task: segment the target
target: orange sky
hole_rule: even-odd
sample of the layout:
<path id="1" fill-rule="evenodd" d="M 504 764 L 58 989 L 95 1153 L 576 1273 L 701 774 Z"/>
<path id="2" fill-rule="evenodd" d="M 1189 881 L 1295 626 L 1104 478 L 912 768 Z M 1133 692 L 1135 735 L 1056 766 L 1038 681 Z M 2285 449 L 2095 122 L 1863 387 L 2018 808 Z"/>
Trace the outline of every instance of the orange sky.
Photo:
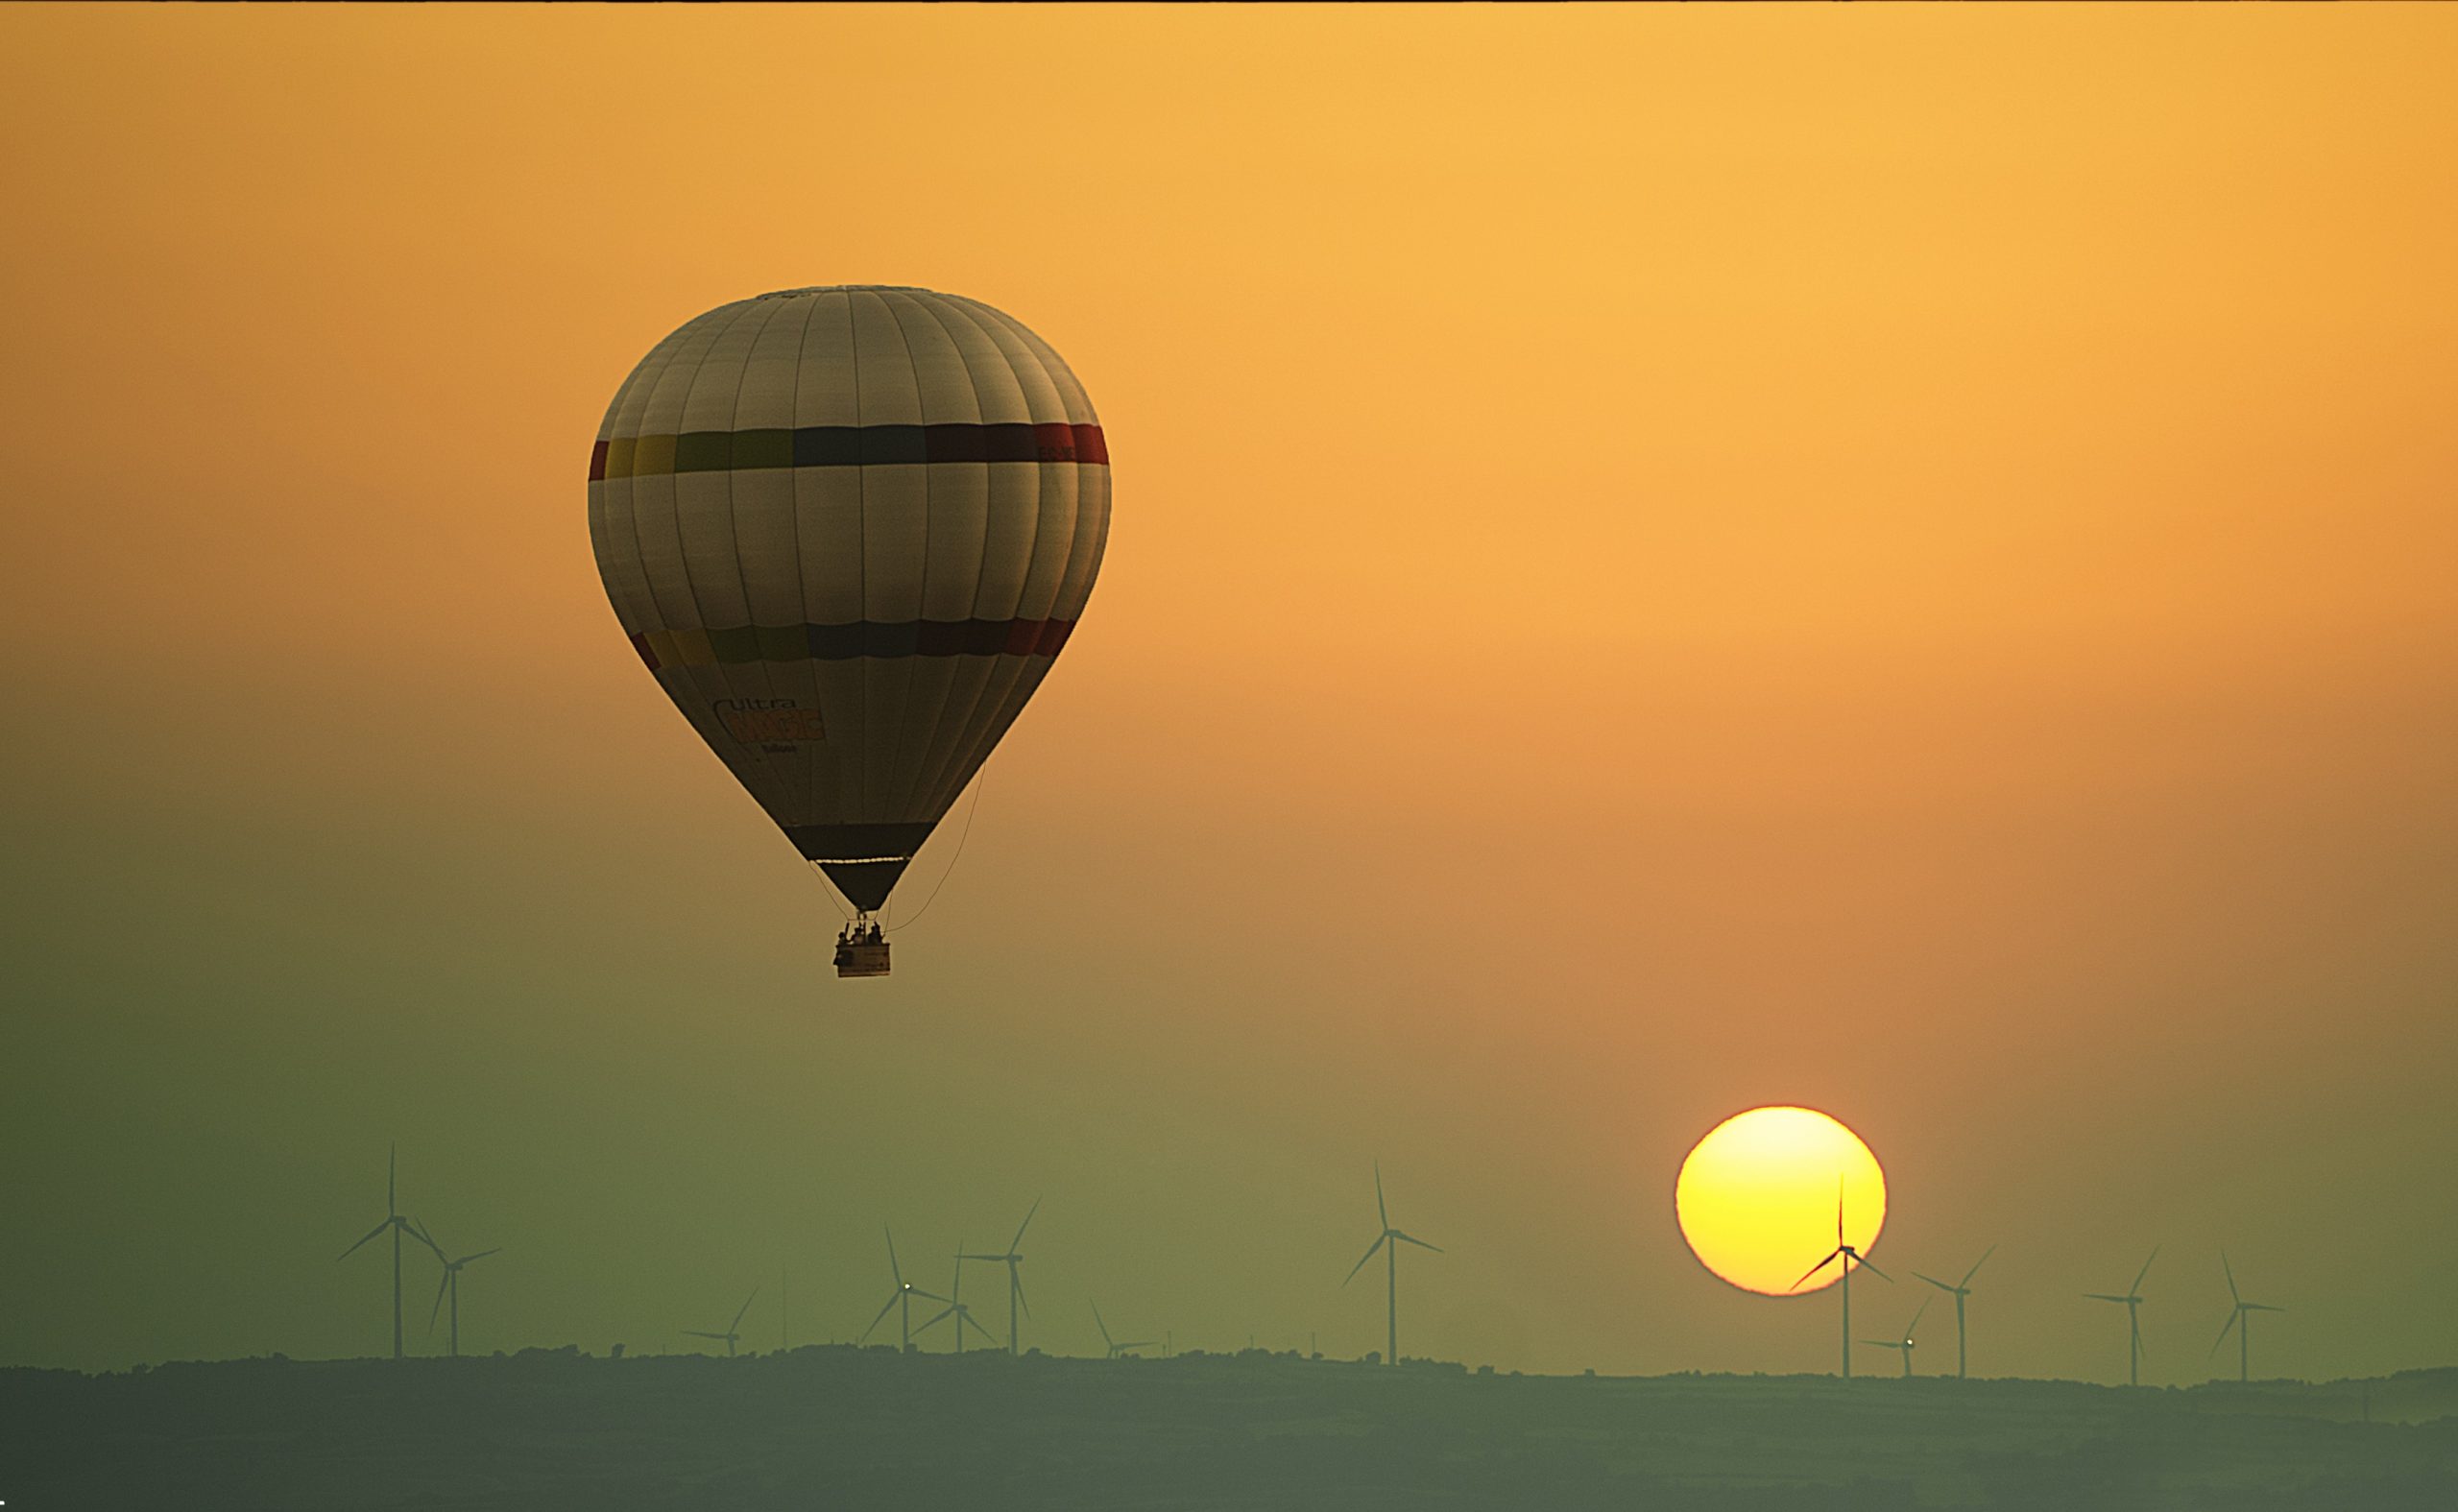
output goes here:
<path id="1" fill-rule="evenodd" d="M 109 1283 L 123 1305 L 0 1319 L 0 1363 L 372 1349 L 377 1282 L 325 1260 L 366 1225 L 384 1141 L 473 1241 L 522 1245 L 487 1324 L 515 1343 L 651 1338 L 791 1259 L 813 1335 L 868 1316 L 881 1221 L 935 1252 L 1043 1192 L 1049 1348 L 1093 1337 L 1078 1293 L 1185 1344 L 1378 1347 L 1380 1300 L 1335 1284 L 1371 1235 L 1367 1163 L 1383 1158 L 1399 1223 L 1449 1248 L 1410 1270 L 1423 1348 L 1529 1370 L 1828 1369 L 1831 1320 L 1709 1281 L 1672 1229 L 1671 1180 L 1691 1140 L 1752 1103 L 1804 1102 L 1844 1117 L 1889 1167 L 1888 1260 L 1941 1274 L 1998 1241 L 1992 1370 L 2110 1376 L 2123 1342 L 2075 1293 L 2116 1285 L 2162 1240 L 2171 1323 L 2146 1310 L 2157 1379 L 2190 1379 L 2225 1310 L 2217 1245 L 2297 1312 L 2264 1342 L 2299 1375 L 2446 1362 L 2458 1347 L 2446 1273 L 2458 773 L 2458 16 L 2442 8 L 12 10 L 0 17 L 0 415 L 15 479 L 0 521 L 11 998 L 2 1269 L 39 1293 Z M 962 864 L 883 984 L 831 979 L 818 885 L 685 730 L 620 640 L 589 558 L 581 477 L 606 398 L 656 338 L 703 308 L 777 286 L 876 279 L 959 291 L 1014 313 L 1064 352 L 1101 408 L 1118 491 L 1108 559 L 1081 632 L 997 758 Z"/>

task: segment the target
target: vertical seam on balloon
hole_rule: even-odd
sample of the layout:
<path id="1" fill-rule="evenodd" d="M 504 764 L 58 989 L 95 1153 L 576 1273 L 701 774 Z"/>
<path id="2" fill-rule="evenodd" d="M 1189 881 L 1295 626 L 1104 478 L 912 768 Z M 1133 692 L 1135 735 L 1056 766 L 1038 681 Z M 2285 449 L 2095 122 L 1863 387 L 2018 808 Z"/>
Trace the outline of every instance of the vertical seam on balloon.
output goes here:
<path id="1" fill-rule="evenodd" d="M 1039 492 L 1048 475 L 1041 470 L 1048 465 L 1036 461 L 1036 504 L 1032 525 L 1032 534 L 1024 554 L 1027 575 L 1034 552 L 1038 550 L 1041 528 Z M 1010 337 L 1027 357 L 1032 357 L 1037 367 L 1042 366 L 1029 346 L 1017 337 L 1010 325 L 1002 321 L 993 321 L 993 324 Z M 1050 380 L 1045 368 L 1043 375 L 1050 393 L 1057 398 L 1062 416 L 1066 412 L 1065 396 L 1054 380 Z M 1012 372 L 1016 367 L 1016 361 L 993 336 L 993 345 L 998 348 L 1002 361 L 1007 361 Z M 958 302 L 966 307 L 994 315 L 999 313 L 977 303 L 958 297 Z M 1021 590 L 1024 584 L 1020 582 L 1020 598 L 1016 613 L 1022 613 Z M 1031 406 L 1027 400 L 1027 415 L 1031 415 Z M 985 334 L 989 334 L 989 327 L 985 327 Z"/>
<path id="2" fill-rule="evenodd" d="M 723 324 L 701 356 L 685 392 L 676 425 L 678 437 L 687 428 L 692 397 L 707 372 L 707 365 L 711 355 L 760 301 L 749 299 L 741 302 L 734 318 Z M 706 602 L 700 599 L 690 566 L 683 522 L 681 473 L 676 474 L 673 521 L 678 556 L 682 567 L 686 588 L 704 636 L 711 628 Z M 751 756 L 765 779 L 764 785 L 772 792 L 776 791 L 777 771 L 759 743 L 735 738 L 735 745 Z M 705 676 L 703 690 L 711 684 L 724 692 L 732 693 L 726 663 L 712 661 L 707 668 L 695 668 L 689 675 L 696 681 Z M 732 534 L 731 481 L 728 477 L 729 530 Z M 738 538 L 735 543 L 737 580 L 740 576 Z M 744 348 L 744 363 L 747 370 L 749 348 Z M 759 791 L 752 792 L 756 803 L 760 799 Z M 745 612 L 749 609 L 746 592 Z"/>
<path id="3" fill-rule="evenodd" d="M 789 467 L 793 551 L 795 565 L 795 595 L 798 622 L 806 626 L 813 621 L 806 589 L 800 531 L 800 513 L 802 470 L 799 467 Z M 805 297 L 800 301 L 804 304 L 802 328 L 794 347 L 793 379 L 787 413 L 789 431 L 799 422 L 801 379 L 804 372 L 803 355 L 807 347 L 810 323 L 819 306 L 817 298 Z"/>
<path id="4" fill-rule="evenodd" d="M 748 589 L 747 571 L 743 568 L 738 507 L 730 438 L 726 483 L 728 522 L 738 589 L 741 593 L 745 619 L 752 633 L 755 649 L 759 647 L 759 617 Z M 742 367 L 735 380 L 735 395 L 727 412 L 729 435 L 741 429 L 741 403 L 752 362 L 768 326 L 773 324 L 780 308 L 774 300 L 754 300 L 753 304 L 765 306 L 762 319 L 743 349 Z M 797 762 L 803 771 L 781 773 L 762 744 L 757 747 L 773 777 L 786 778 L 776 787 L 779 799 L 790 802 L 794 776 L 807 779 L 802 785 L 807 791 L 807 762 Z M 752 664 L 758 665 L 759 684 L 772 703 L 779 698 L 777 676 L 765 655 L 759 655 Z"/>
<path id="5" fill-rule="evenodd" d="M 985 306 L 985 310 L 1002 322 L 1016 337 L 1025 353 L 1041 371 L 1071 424 L 1077 422 L 1078 412 L 1089 417 L 1092 413 L 1089 401 L 1052 349 L 1012 317 Z M 1070 524 L 1048 604 L 1041 609 L 1037 617 L 1047 619 L 1055 615 L 1066 585 L 1067 571 L 1081 526 L 1083 463 L 1072 462 L 1060 464 L 1042 463 L 1043 467 L 1063 466 L 1073 469 L 1065 475 L 1072 487 Z"/>
<path id="6" fill-rule="evenodd" d="M 1075 462 L 1078 504 L 1069 560 L 1072 566 L 1076 549 L 1085 549 L 1087 557 L 1082 577 L 1082 596 L 1087 601 L 1106 542 L 1107 521 L 1111 476 L 1106 463 L 1099 465 L 1103 504 L 1097 542 L 1089 542 L 1090 529 L 1085 522 L 1084 481 L 1094 465 L 1079 461 Z M 1035 333 L 1020 326 L 1020 332 L 1034 349 L 1047 368 L 1052 368 L 1054 383 L 1063 374 L 1062 392 L 1072 395 L 1071 410 L 1080 412 L 1080 422 L 1097 426 L 1098 417 L 1088 393 L 1054 348 Z M 1072 574 L 1062 570 L 1059 592 L 1053 599 L 1052 617 L 1065 612 L 1071 620 L 1082 612 L 1082 602 L 1067 609 L 1067 588 Z"/>
<path id="7" fill-rule="evenodd" d="M 913 794 L 925 810 L 932 806 L 938 788 L 944 784 L 952 766 L 968 750 L 978 733 L 977 718 L 984 699 L 996 678 L 997 666 L 994 653 L 954 729 L 949 751 L 936 761 L 928 761 L 916 775 Z M 981 591 L 990 556 L 990 508 L 994 495 L 995 468 L 985 464 L 983 541 L 968 604 L 968 624 L 981 617 Z M 993 355 L 1005 362 L 1004 352 L 958 299 L 944 299 L 944 308 L 930 307 L 928 312 L 944 332 L 949 330 L 950 317 L 966 322 Z M 954 345 L 974 395 L 976 415 L 985 413 L 978 378 L 961 342 Z M 935 752 L 948 720 L 944 704 L 926 751 Z M 949 796 L 949 808 L 962 796 L 960 785 Z M 1038 466 L 1036 462 L 1035 519 L 1038 523 Z"/>
<path id="8" fill-rule="evenodd" d="M 612 529 L 609 500 L 614 479 L 608 478 L 592 464 L 592 470 L 597 471 L 589 510 L 593 554 L 619 627 L 629 636 L 648 627 L 627 609 L 628 589 L 618 593 L 608 576 Z M 628 373 L 607 408 L 598 430 L 595 445 L 606 446 L 611 441 L 625 400 L 650 361 L 670 350 L 671 333 Z M 618 480 L 625 484 L 627 497 L 629 478 Z"/>
<path id="9" fill-rule="evenodd" d="M 628 471 L 621 479 L 609 478 L 604 481 L 610 486 L 618 481 L 623 485 L 623 526 L 631 540 L 628 590 L 635 595 L 643 629 L 666 630 L 663 613 L 649 581 L 641 551 L 638 523 L 636 481 Z M 624 423 L 621 406 L 635 389 L 640 390 L 640 405 L 643 411 L 656 384 L 663 379 L 692 323 L 688 322 L 666 336 L 635 372 L 633 378 L 618 395 L 609 432 Z M 647 372 L 651 361 L 656 364 L 654 373 Z"/>
<path id="10" fill-rule="evenodd" d="M 631 523 L 634 537 L 635 558 L 639 564 L 641 582 L 662 627 L 669 632 L 677 629 L 658 592 L 655 577 L 650 571 L 640 531 L 639 513 L 639 473 L 633 472 Z M 662 385 L 683 352 L 690 347 L 689 341 L 679 341 L 673 353 L 643 398 L 641 425 L 645 426 L 647 412 L 656 399 L 658 386 Z M 686 330 L 708 320 L 718 312 L 711 311 L 687 324 Z M 693 674 L 687 670 L 680 675 L 686 683 L 694 681 Z M 687 385 L 685 400 L 687 404 L 688 389 Z M 693 609 L 698 612 L 695 599 Z"/>
<path id="11" fill-rule="evenodd" d="M 791 535 L 797 633 L 807 636 L 812 613 L 807 597 L 800 529 L 802 468 L 788 465 L 787 515 Z M 804 316 L 793 348 L 792 381 L 786 413 L 788 435 L 800 419 L 800 388 L 804 368 L 803 359 L 811 321 L 820 301 L 807 295 L 795 297 Z M 805 759 L 804 808 L 806 822 L 815 821 L 823 811 L 818 795 L 818 762 Z M 806 660 L 800 674 L 808 684 L 823 725 L 823 744 L 827 712 L 821 698 L 822 672 L 817 662 Z M 830 752 L 827 764 L 832 769 L 833 753 Z"/>
<path id="12" fill-rule="evenodd" d="M 773 301 L 758 300 L 753 303 L 767 306 L 764 315 L 744 349 L 742 367 L 735 379 L 735 395 L 728 410 L 729 466 L 725 472 L 729 532 L 735 543 L 735 568 L 747 624 L 756 632 L 759 627 L 759 616 L 748 589 L 747 572 L 742 565 L 738 509 L 735 488 L 735 470 L 732 466 L 732 434 L 741 429 L 741 402 L 753 357 L 757 353 L 760 338 L 775 319 L 777 308 Z M 764 669 L 768 662 L 762 657 L 759 663 Z"/>
<path id="13" fill-rule="evenodd" d="M 909 339 L 895 307 L 881 291 L 872 296 L 879 300 L 898 337 L 905 355 L 906 370 L 912 382 L 917 423 L 921 425 L 925 440 L 924 461 L 920 464 L 922 478 L 922 537 L 916 599 L 914 608 L 917 636 L 928 608 L 930 528 L 931 475 L 927 447 L 927 397 Z M 890 775 L 902 768 L 911 732 L 910 708 L 899 717 L 895 743 L 888 761 Z M 903 669 L 905 692 L 910 693 L 914 678 L 922 670 L 909 665 Z"/>
<path id="14" fill-rule="evenodd" d="M 1020 711 L 1036 680 L 1029 678 L 1029 655 L 1016 659 L 1000 697 L 978 728 L 966 732 L 965 745 L 957 753 L 953 770 L 972 770 L 986 760 L 989 751 Z M 955 297 L 964 305 L 992 319 L 1005 332 L 1024 358 L 1041 372 L 1042 382 L 1057 403 L 1062 418 L 1071 416 L 1065 388 L 1048 371 L 1048 366 L 1026 339 L 1019 322 L 980 302 Z M 1019 616 L 1029 612 L 1021 595 L 1021 588 L 1030 585 L 1034 554 L 1042 547 L 1041 493 L 1050 484 L 1052 463 L 1036 462 L 1036 504 L 1032 543 L 1025 556 L 1025 579 L 1020 584 Z M 1013 370 L 1019 361 L 1003 345 L 1000 353 Z M 961 788 L 948 795 L 951 804 L 961 795 Z M 943 772 L 940 781 L 944 789 L 946 778 Z"/>
<path id="15" fill-rule="evenodd" d="M 860 464 L 857 450 L 855 467 L 857 540 L 856 547 L 857 627 L 867 622 L 869 615 L 867 572 L 868 467 Z M 871 813 L 870 726 L 873 708 L 873 683 L 878 670 L 875 658 L 860 657 L 864 709 L 856 811 L 859 818 L 868 819 Z M 847 290 L 847 343 L 854 388 L 854 421 L 858 428 L 863 420 L 861 386 L 859 322 L 855 308 L 858 291 Z"/>
<path id="16" fill-rule="evenodd" d="M 707 373 L 707 365 L 718 348 L 752 312 L 758 300 L 745 300 L 733 318 L 718 331 L 708 351 L 703 353 L 685 392 L 681 415 L 677 421 L 678 440 L 687 427 L 692 399 Z M 704 632 L 712 628 L 707 603 L 699 597 L 696 580 L 691 571 L 688 552 L 686 548 L 681 503 L 684 495 L 680 481 L 687 475 L 678 470 L 672 475 L 676 478 L 674 525 L 686 586 Z M 729 530 L 733 526 L 729 511 Z M 738 563 L 735 571 L 740 575 Z"/>
<path id="17" fill-rule="evenodd" d="M 1013 317 L 977 301 L 968 301 L 1000 323 L 1014 337 L 1022 350 L 1039 370 L 1071 424 L 1080 408 L 1087 417 L 1092 413 L 1089 401 L 1070 372 L 1066 383 L 1051 370 L 1057 354 Z M 1029 651 L 1020 660 L 1018 672 L 1001 702 L 965 753 L 969 764 L 982 761 L 1019 716 L 1043 679 L 1033 671 Z M 1066 584 L 1066 570 L 1081 522 L 1082 504 L 1081 463 L 1054 464 L 1045 462 L 1037 465 L 1046 469 L 1058 465 L 1077 469 L 1070 476 L 1072 497 L 1066 550 L 1061 554 L 1048 606 L 1040 612 L 1045 620 L 1054 612 Z M 1018 613 L 1028 612 L 1020 602 Z M 1040 541 L 1037 519 L 1036 550 Z"/>
<path id="18" fill-rule="evenodd" d="M 959 296 L 951 296 L 952 301 L 986 320 L 985 331 L 1024 389 L 1022 362 L 1029 362 L 1040 374 L 1042 385 L 1055 404 L 1062 422 L 1071 417 L 1067 395 L 1015 320 L 993 307 Z M 1018 686 L 1028 684 L 1029 656 L 1024 656 L 1007 662 L 999 695 L 979 727 L 968 732 L 964 748 L 957 753 L 959 768 L 982 761 L 1020 708 Z M 1028 612 L 1023 591 L 1030 585 L 1035 559 L 1043 544 L 1042 497 L 1054 482 L 1050 463 L 1035 462 L 1035 503 L 1030 539 L 1024 555 L 1024 572 L 1019 583 L 1019 601 L 1012 613 L 1019 617 Z M 961 793 L 949 794 L 951 804 Z M 1029 699 L 1030 686 L 1020 697 Z M 1027 414 L 1033 413 L 1028 399 Z"/>
<path id="19" fill-rule="evenodd" d="M 918 813 L 929 806 L 923 780 L 933 772 L 931 757 L 944 731 L 955 683 L 962 670 L 961 660 L 946 669 L 946 684 L 941 690 L 936 708 L 902 794 L 902 812 Z M 973 409 L 977 423 L 982 413 L 981 393 L 962 348 L 931 303 L 909 295 L 903 300 L 933 324 L 946 339 L 965 375 L 973 399 Z M 989 464 L 984 462 L 982 483 L 984 532 L 981 553 L 977 559 L 974 584 L 967 600 L 966 622 L 969 626 L 977 606 L 982 567 L 987 559 L 987 529 L 989 495 Z M 924 594 L 926 612 L 928 598 L 928 558 L 927 551 Z"/>

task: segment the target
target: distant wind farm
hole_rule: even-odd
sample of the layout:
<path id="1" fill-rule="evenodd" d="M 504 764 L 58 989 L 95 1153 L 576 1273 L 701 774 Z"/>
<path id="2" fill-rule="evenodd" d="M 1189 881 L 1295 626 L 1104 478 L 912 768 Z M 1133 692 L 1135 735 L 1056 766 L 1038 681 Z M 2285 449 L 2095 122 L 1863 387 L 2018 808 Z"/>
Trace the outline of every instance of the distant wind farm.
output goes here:
<path id="1" fill-rule="evenodd" d="M 1036 1198 L 1002 1249 L 951 1251 L 948 1291 L 930 1290 L 906 1278 L 893 1230 L 881 1231 L 891 1287 L 882 1303 L 848 1332 L 855 1348 L 867 1346 L 894 1317 L 893 1345 L 901 1353 L 912 1353 L 944 1331 L 947 1354 L 962 1354 L 976 1341 L 1013 1356 L 1047 1351 L 1024 1345 L 1021 1327 L 1032 1314 L 1023 1280 L 1024 1243 L 1043 1207 Z M 1777 1294 L 1798 1294 L 1814 1282 L 1837 1290 L 1840 1379 L 1854 1380 L 1853 1347 L 1893 1352 L 1899 1377 L 1916 1376 L 1920 1326 L 1935 1296 L 1953 1298 L 1956 1339 L 1953 1380 L 1971 1380 L 1967 1307 L 1979 1275 L 2000 1249 L 1991 1243 L 1953 1281 L 1911 1270 L 1932 1291 L 1913 1308 L 1900 1334 L 1855 1337 L 1851 1331 L 1853 1278 L 1861 1272 L 1892 1281 L 1868 1257 L 1867 1242 L 1858 1242 L 1846 1194 L 1837 1195 L 1832 1215 L 1833 1241 L 1826 1253 Z M 401 1319 L 404 1240 L 438 1264 L 428 1329 L 444 1328 L 444 1356 L 460 1357 L 459 1300 L 463 1272 L 474 1262 L 505 1252 L 502 1244 L 452 1256 L 423 1222 L 400 1212 L 398 1145 L 388 1155 L 388 1214 L 340 1256 L 344 1259 L 389 1234 L 395 1247 L 393 1359 L 408 1357 Z M 1401 1362 L 1398 1251 L 1405 1246 L 1441 1255 L 1447 1251 L 1393 1223 L 1380 1165 L 1372 1164 L 1378 1229 L 1334 1291 L 1344 1290 L 1377 1258 L 1384 1260 L 1383 1348 L 1361 1357 L 1390 1366 Z M 2229 1309 L 2208 1356 L 2235 1341 L 2238 1383 L 2253 1384 L 2250 1329 L 2253 1313 L 2285 1313 L 2285 1306 L 2248 1298 L 2239 1290 L 2231 1258 L 2218 1255 Z M 2084 1292 L 2082 1299 L 2126 1308 L 2125 1385 L 2139 1387 L 2147 1356 L 2140 1318 L 2146 1282 L 2159 1252 L 2155 1246 L 2124 1292 Z M 962 1296 L 966 1269 L 996 1266 L 1006 1292 L 1007 1329 L 1003 1341 Z M 725 1357 L 746 1356 L 744 1324 L 763 1288 L 755 1284 L 723 1328 L 680 1328 L 678 1336 L 722 1346 Z M 1169 1339 L 1121 1338 L 1111 1330 L 1097 1300 L 1088 1304 L 1098 1358 L 1117 1361 L 1153 1348 L 1170 1356 Z M 778 1350 L 791 1347 L 781 1291 Z M 917 1321 L 912 1310 L 916 1300 L 936 1308 Z"/>

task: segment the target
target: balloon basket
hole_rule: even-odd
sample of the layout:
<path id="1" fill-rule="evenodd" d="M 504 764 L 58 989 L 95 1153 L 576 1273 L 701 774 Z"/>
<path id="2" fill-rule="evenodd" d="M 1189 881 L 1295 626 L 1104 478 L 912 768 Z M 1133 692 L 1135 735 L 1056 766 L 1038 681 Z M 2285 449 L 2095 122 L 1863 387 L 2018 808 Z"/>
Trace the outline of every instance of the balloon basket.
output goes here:
<path id="1" fill-rule="evenodd" d="M 837 940 L 834 960 L 837 975 L 841 978 L 884 976 L 890 973 L 889 947 L 877 925 L 858 922 L 845 928 Z"/>

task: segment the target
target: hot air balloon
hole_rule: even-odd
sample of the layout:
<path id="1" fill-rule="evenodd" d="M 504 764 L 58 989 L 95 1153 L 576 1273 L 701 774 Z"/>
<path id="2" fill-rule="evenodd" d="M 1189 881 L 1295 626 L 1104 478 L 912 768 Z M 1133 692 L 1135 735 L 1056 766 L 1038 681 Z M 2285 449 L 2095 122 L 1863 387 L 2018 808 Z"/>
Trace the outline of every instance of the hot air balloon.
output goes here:
<path id="1" fill-rule="evenodd" d="M 1095 410 L 1063 359 L 1020 322 L 974 300 L 909 287 L 856 285 L 786 290 L 725 304 L 680 326 L 639 363 L 614 395 L 590 455 L 588 512 L 595 559 L 621 629 L 661 687 L 742 786 L 855 911 L 837 943 L 839 975 L 884 975 L 888 949 L 876 920 L 909 863 L 1039 685 L 1080 617 L 1102 558 L 1110 511 L 1107 452 Z"/>

